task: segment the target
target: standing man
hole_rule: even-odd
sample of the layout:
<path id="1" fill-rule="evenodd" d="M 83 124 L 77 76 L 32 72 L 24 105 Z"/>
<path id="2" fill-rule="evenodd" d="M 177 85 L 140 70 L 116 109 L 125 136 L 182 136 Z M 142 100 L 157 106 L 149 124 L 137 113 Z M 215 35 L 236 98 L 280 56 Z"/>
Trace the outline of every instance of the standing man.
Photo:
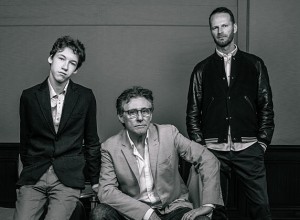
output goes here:
<path id="1" fill-rule="evenodd" d="M 223 201 L 221 197 L 221 188 L 219 182 L 219 163 L 212 153 L 201 145 L 187 139 L 172 125 L 160 125 L 151 123 L 153 108 L 154 110 L 152 91 L 139 87 L 134 87 L 124 91 L 118 98 L 116 105 L 119 121 L 123 124 L 124 128 L 117 135 L 113 136 L 103 143 L 101 150 L 101 167 L 98 196 L 101 203 L 91 213 L 91 220 L 123 220 L 127 219 L 138 220 L 198 220 L 211 219 L 206 216 L 210 215 L 215 205 L 223 205 Z M 188 190 L 181 177 L 178 168 L 179 156 L 195 165 L 197 171 L 201 177 L 203 186 L 202 191 L 202 206 L 196 209 L 192 209 L 192 205 L 188 199 Z"/>
<path id="2" fill-rule="evenodd" d="M 271 141 L 274 129 L 274 117 L 272 96 L 267 69 L 263 61 L 257 56 L 239 50 L 234 41 L 234 35 L 237 31 L 237 26 L 232 12 L 228 8 L 221 7 L 214 10 L 209 17 L 210 30 L 216 46 L 215 53 L 196 65 L 191 76 L 188 98 L 187 111 L 187 130 L 191 139 L 206 146 L 221 161 L 221 182 L 223 197 L 226 206 L 228 198 L 228 182 L 231 175 L 231 170 L 235 172 L 243 184 L 246 196 L 249 201 L 251 219 L 267 220 L 271 219 L 267 190 L 266 173 L 264 162 L 264 153 Z M 215 209 L 213 219 L 227 219 L 225 208 Z"/>
<path id="3" fill-rule="evenodd" d="M 100 165 L 100 145 L 97 133 L 96 112 L 96 101 L 92 90 L 74 83 L 69 79 L 78 71 L 85 59 L 85 49 L 83 43 L 68 36 L 64 36 L 56 40 L 51 51 L 48 60 L 50 67 L 49 77 L 42 83 L 23 91 L 20 101 L 20 156 L 23 166 L 17 186 L 19 187 L 14 218 L 16 220 L 38 220 L 44 210 L 44 205 L 48 200 L 48 211 L 45 219 L 65 220 L 70 218 L 80 194 L 80 190 L 85 187 L 85 179 L 83 171 L 86 162 L 91 183 L 93 188 L 97 187 Z M 83 143 L 86 151 L 86 159 L 83 152 Z"/>

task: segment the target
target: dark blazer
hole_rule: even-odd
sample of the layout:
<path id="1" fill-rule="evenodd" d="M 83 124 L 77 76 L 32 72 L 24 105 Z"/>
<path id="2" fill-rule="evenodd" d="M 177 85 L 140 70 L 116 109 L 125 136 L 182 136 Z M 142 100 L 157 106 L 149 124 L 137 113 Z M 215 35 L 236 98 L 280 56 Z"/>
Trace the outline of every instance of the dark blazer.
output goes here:
<path id="1" fill-rule="evenodd" d="M 17 186 L 35 184 L 51 165 L 53 165 L 54 170 L 59 179 L 64 185 L 75 188 L 84 188 L 85 178 L 83 172 L 86 159 L 89 176 L 92 185 L 98 183 L 100 164 L 100 145 L 97 133 L 96 110 L 96 101 L 93 92 L 89 89 L 74 83 L 70 79 L 66 94 L 59 128 L 57 134 L 55 131 L 52 117 L 50 101 L 50 94 L 47 79 L 42 83 L 23 91 L 20 100 L 20 154 L 23 167 Z M 86 158 L 84 157 L 83 148 L 83 142 L 86 149 Z"/>
<path id="2" fill-rule="evenodd" d="M 178 132 L 177 128 L 171 125 L 165 125 L 151 124 L 149 128 L 149 153 L 151 169 L 154 181 L 155 189 L 162 203 L 162 209 L 172 211 L 179 207 L 193 207 L 186 197 L 188 190 L 181 177 L 178 168 L 179 156 L 189 162 L 193 163 L 200 174 L 203 184 L 202 193 L 202 204 L 209 204 L 223 205 L 223 203 L 220 186 L 219 171 L 219 162 L 211 152 L 201 145 L 186 138 Z M 130 219 L 142 219 L 150 206 L 137 200 L 140 193 L 138 167 L 125 128 L 123 130 L 103 143 L 101 149 L 101 170 L 100 174 L 98 195 L 100 202 L 108 204 L 117 210 L 123 215 Z"/>

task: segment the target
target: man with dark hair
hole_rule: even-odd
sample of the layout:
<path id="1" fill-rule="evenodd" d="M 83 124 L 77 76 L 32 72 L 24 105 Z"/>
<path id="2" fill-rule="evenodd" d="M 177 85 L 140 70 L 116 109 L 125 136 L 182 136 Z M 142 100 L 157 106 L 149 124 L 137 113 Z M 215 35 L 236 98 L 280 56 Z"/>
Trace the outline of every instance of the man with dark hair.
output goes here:
<path id="1" fill-rule="evenodd" d="M 46 219 L 66 220 L 70 218 L 80 195 L 80 190 L 85 187 L 85 179 L 83 172 L 86 162 L 92 187 L 96 190 L 99 177 L 100 161 L 100 145 L 97 132 L 96 113 L 96 101 L 92 90 L 74 83 L 70 79 L 78 70 L 85 59 L 85 49 L 83 43 L 68 36 L 58 38 L 54 44 L 48 59 L 50 66 L 50 74 L 44 82 L 23 91 L 20 101 L 20 156 L 23 168 L 16 186 L 19 187 L 14 218 L 16 220 L 38 220 L 44 211 L 44 205 L 48 203 Z M 87 157 L 83 156 L 83 143 Z"/>
<path id="2" fill-rule="evenodd" d="M 228 8 L 221 7 L 214 10 L 209 17 L 210 30 L 216 46 L 216 52 L 196 65 L 191 76 L 188 98 L 186 123 L 189 137 L 193 140 L 206 146 L 221 162 L 221 184 L 225 207 L 228 199 L 228 184 L 231 174 L 231 170 L 235 172 L 242 183 L 250 206 L 249 210 L 251 219 L 267 220 L 271 219 L 267 190 L 266 174 L 264 162 L 264 153 L 271 141 L 274 129 L 274 117 L 272 95 L 267 69 L 262 59 L 254 55 L 239 50 L 234 41 L 234 35 L 237 31 L 237 26 L 232 12 Z M 214 211 L 213 219 L 227 219 L 226 211 L 223 207 Z"/>
<path id="3" fill-rule="evenodd" d="M 125 219 L 140 220 L 192 220 L 209 219 L 207 216 L 211 214 L 214 206 L 223 204 L 219 182 L 219 163 L 212 153 L 199 144 L 193 142 L 181 135 L 177 129 L 171 125 L 160 125 L 151 123 L 152 117 L 152 113 L 154 109 L 152 91 L 139 87 L 134 87 L 124 91 L 118 98 L 116 104 L 118 118 L 124 127 L 117 135 L 113 136 L 103 143 L 101 150 L 101 170 L 100 174 L 98 195 L 100 203 L 91 213 L 90 220 L 121 220 Z M 178 170 L 178 166 L 179 156 L 188 161 L 194 164 L 203 182 L 202 195 L 202 206 L 192 210 L 192 205 L 188 198 L 188 190 L 181 177 Z"/>

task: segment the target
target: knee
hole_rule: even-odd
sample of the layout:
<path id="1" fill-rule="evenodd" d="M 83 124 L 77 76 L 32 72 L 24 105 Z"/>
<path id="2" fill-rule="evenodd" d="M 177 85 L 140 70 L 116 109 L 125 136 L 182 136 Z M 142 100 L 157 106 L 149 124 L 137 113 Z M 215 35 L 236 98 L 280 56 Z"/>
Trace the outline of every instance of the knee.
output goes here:
<path id="1" fill-rule="evenodd" d="M 117 213 L 113 208 L 106 204 L 100 203 L 102 204 L 98 204 L 93 210 L 92 209 L 89 218 L 91 220 L 108 220 L 113 219 L 111 218 L 117 214 Z"/>

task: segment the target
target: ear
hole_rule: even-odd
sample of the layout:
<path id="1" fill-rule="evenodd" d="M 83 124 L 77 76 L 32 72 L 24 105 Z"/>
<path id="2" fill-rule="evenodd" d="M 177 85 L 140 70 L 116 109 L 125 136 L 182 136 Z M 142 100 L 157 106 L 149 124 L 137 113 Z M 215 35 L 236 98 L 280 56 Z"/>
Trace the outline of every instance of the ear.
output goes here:
<path id="1" fill-rule="evenodd" d="M 73 74 L 77 74 L 78 73 L 78 69 L 76 69 L 73 73 Z"/>
<path id="2" fill-rule="evenodd" d="M 51 64 L 52 64 L 53 60 L 52 56 L 49 56 L 48 59 L 48 63 Z"/>
<path id="3" fill-rule="evenodd" d="M 118 114 L 118 118 L 121 123 L 124 124 L 123 114 L 122 116 Z"/>
<path id="4" fill-rule="evenodd" d="M 234 33 L 238 32 L 237 31 L 237 24 L 234 24 Z"/>

